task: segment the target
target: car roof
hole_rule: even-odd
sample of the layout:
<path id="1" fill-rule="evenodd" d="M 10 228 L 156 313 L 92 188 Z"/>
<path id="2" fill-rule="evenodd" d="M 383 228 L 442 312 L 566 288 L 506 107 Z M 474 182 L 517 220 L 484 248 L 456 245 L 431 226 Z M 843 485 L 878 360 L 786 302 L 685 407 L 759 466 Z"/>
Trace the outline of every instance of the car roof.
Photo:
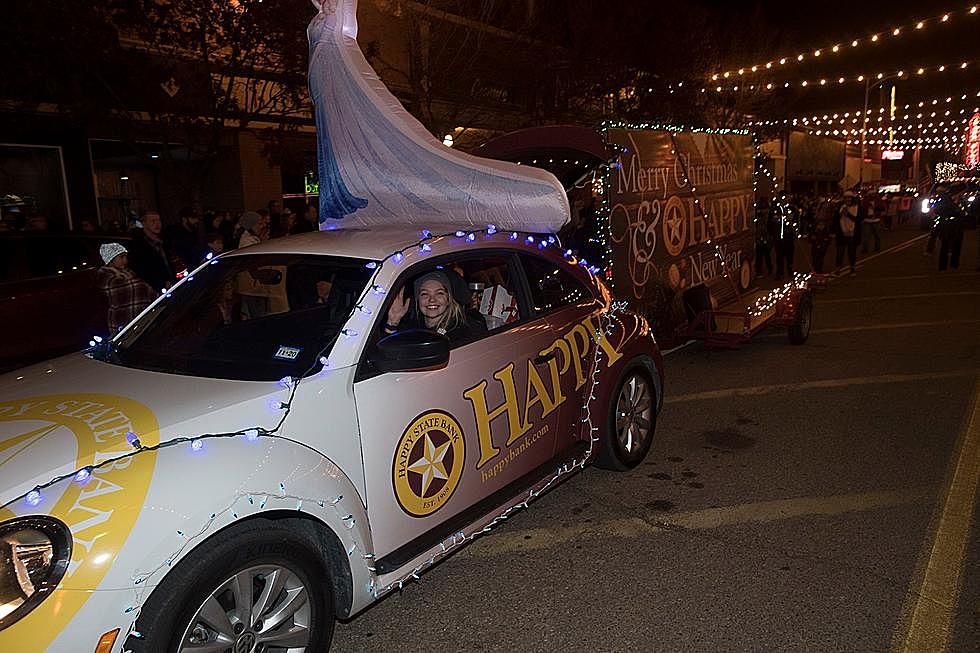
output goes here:
<path id="1" fill-rule="evenodd" d="M 401 225 L 396 227 L 370 228 L 354 227 L 311 232 L 297 235 L 275 238 L 244 248 L 233 250 L 224 256 L 232 256 L 243 254 L 299 254 L 332 255 L 375 260 L 381 260 L 396 251 L 404 250 L 422 241 L 422 229 L 411 225 Z M 438 236 L 453 232 L 447 228 L 444 232 L 433 226 L 431 243 L 435 245 L 439 241 Z"/>
<path id="2" fill-rule="evenodd" d="M 395 228 L 370 229 L 362 228 L 348 228 L 313 232 L 271 239 L 255 245 L 232 251 L 229 256 L 240 254 L 330 254 L 367 259 L 381 259 L 395 251 L 404 249 L 421 240 L 421 232 L 411 227 L 402 226 Z"/>

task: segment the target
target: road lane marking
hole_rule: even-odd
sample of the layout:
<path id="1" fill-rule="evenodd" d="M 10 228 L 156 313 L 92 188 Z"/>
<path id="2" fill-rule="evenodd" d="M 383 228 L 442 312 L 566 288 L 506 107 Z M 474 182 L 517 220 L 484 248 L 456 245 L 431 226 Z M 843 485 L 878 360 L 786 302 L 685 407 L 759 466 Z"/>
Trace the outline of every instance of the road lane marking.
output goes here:
<path id="1" fill-rule="evenodd" d="M 901 383 L 976 376 L 977 370 L 956 370 L 952 371 L 912 374 L 894 374 L 809 381 L 794 383 L 736 387 L 666 397 L 663 403 L 668 404 L 749 396 L 756 396 L 782 392 L 796 392 L 814 389 L 826 389 L 866 385 Z"/>
<path id="2" fill-rule="evenodd" d="M 849 303 L 910 299 L 931 298 L 980 295 L 980 291 L 956 291 L 958 292 L 936 293 L 922 293 L 902 295 L 892 295 L 870 296 L 848 298 L 830 299 L 820 299 L 819 305 Z"/>
<path id="3" fill-rule="evenodd" d="M 816 334 L 841 333 L 858 331 L 881 330 L 902 329 L 960 325 L 979 324 L 980 320 L 948 320 L 946 321 L 929 321 L 898 323 L 841 327 L 817 329 L 810 330 L 811 335 Z"/>
<path id="4" fill-rule="evenodd" d="M 923 328 L 932 327 L 942 327 L 980 324 L 980 320 L 969 319 L 965 320 L 927 321 L 870 325 L 811 329 L 810 334 L 827 334 L 882 330 Z M 756 339 L 765 338 L 763 339 L 786 338 L 785 332 L 758 335 Z"/>
<path id="5" fill-rule="evenodd" d="M 647 519 L 639 517 L 620 518 L 593 522 L 578 522 L 572 525 L 549 528 L 536 528 L 497 532 L 493 537 L 483 540 L 482 545 L 470 547 L 470 554 L 478 556 L 492 556 L 510 553 L 546 549 L 578 541 L 585 537 L 634 539 L 665 534 L 675 528 L 690 530 L 705 530 L 748 523 L 766 523 L 811 516 L 832 516 L 911 504 L 929 496 L 927 488 L 917 488 L 819 497 L 806 497 L 765 501 L 672 514 L 661 513 Z"/>
<path id="6" fill-rule="evenodd" d="M 884 250 L 868 255 L 862 256 L 855 265 L 855 269 L 861 269 L 867 262 L 882 256 L 909 248 L 914 244 L 926 238 L 929 234 L 924 234 L 903 242 Z M 843 267 L 834 274 L 838 277 L 843 277 L 849 275 L 849 268 Z"/>
<path id="7" fill-rule="evenodd" d="M 934 279 L 939 278 L 938 272 L 933 274 L 913 275 L 899 276 L 863 277 L 858 280 L 875 281 L 881 281 L 886 280 L 890 281 L 924 279 Z M 968 276 L 980 276 L 980 272 L 973 272 L 957 271 L 954 278 L 958 278 Z"/>
<path id="8" fill-rule="evenodd" d="M 913 582 L 906 599 L 906 609 L 914 601 L 908 626 L 899 648 L 893 645 L 893 649 L 908 653 L 938 653 L 947 650 L 960 592 L 962 569 L 980 482 L 980 378 L 978 378 L 967 424 L 958 439 L 955 460 L 943 500 L 940 516 L 927 551 L 928 558 L 920 582 Z"/>

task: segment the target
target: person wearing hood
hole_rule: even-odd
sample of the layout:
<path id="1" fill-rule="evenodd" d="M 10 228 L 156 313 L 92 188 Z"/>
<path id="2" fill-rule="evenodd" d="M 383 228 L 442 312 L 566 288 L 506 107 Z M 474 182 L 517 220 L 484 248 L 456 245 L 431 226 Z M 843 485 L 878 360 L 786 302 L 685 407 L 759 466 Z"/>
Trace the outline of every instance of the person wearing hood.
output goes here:
<path id="1" fill-rule="evenodd" d="M 112 242 L 101 245 L 99 252 L 105 265 L 97 270 L 97 283 L 107 302 L 107 314 L 106 319 L 109 335 L 113 336 L 123 327 L 131 321 L 156 299 L 158 294 L 152 287 L 133 273 L 128 266 L 128 253 L 126 248 L 118 243 Z"/>
<path id="2" fill-rule="evenodd" d="M 402 288 L 389 309 L 387 320 L 384 330 L 387 335 L 406 328 L 422 328 L 432 330 L 447 336 L 451 345 L 467 342 L 478 337 L 487 330 L 485 322 L 481 324 L 467 311 L 465 306 L 456 298 L 453 291 L 454 285 L 446 271 L 434 270 L 419 277 L 413 284 L 413 294 L 411 298 L 405 296 L 406 288 Z"/>
<path id="3" fill-rule="evenodd" d="M 858 242 L 860 238 L 861 226 L 864 216 L 864 211 L 854 191 L 846 191 L 844 195 L 844 203 L 840 208 L 835 220 L 834 229 L 836 244 L 836 265 L 838 269 L 842 267 L 845 251 L 846 251 L 850 268 L 850 275 L 855 275 L 855 268 Z"/>
<path id="4" fill-rule="evenodd" d="M 948 187 L 942 186 L 937 189 L 937 197 L 934 209 L 936 216 L 936 232 L 940 241 L 939 262 L 938 271 L 944 271 L 949 267 L 955 270 L 958 266 L 963 242 L 965 215 L 950 194 Z"/>

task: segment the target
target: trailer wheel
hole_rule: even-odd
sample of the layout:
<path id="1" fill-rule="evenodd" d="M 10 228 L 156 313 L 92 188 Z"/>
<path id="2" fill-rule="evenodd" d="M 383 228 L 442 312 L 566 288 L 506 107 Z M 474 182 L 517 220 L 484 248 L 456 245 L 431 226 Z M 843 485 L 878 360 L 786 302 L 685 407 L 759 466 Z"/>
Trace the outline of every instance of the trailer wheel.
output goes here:
<path id="1" fill-rule="evenodd" d="M 811 329 L 813 306 L 811 292 L 806 292 L 801 297 L 796 312 L 795 320 L 788 330 L 788 335 L 790 343 L 794 345 L 803 345 L 807 340 Z"/>

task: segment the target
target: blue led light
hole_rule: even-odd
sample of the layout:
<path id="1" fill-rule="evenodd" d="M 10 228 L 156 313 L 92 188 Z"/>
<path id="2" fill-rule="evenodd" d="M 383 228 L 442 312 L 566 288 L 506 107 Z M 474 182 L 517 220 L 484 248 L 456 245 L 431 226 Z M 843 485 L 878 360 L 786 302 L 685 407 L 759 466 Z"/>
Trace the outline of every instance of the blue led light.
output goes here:
<path id="1" fill-rule="evenodd" d="M 259 437 L 259 430 L 255 428 L 251 429 L 244 430 L 244 436 L 247 441 L 256 441 Z"/>
<path id="2" fill-rule="evenodd" d="M 404 256 L 402 252 L 397 252 L 392 257 L 393 261 L 397 264 L 401 263 L 404 259 Z"/>
<path id="3" fill-rule="evenodd" d="M 328 366 L 329 364 L 328 358 L 326 356 L 322 356 L 319 358 L 319 362 L 324 368 Z"/>
<path id="4" fill-rule="evenodd" d="M 277 399 L 270 399 L 267 403 L 269 409 L 273 411 L 277 411 L 285 409 L 289 405 Z"/>
<path id="5" fill-rule="evenodd" d="M 534 237 L 530 235 L 528 235 L 525 240 L 526 240 L 527 243 L 534 243 L 535 241 Z"/>
<path id="6" fill-rule="evenodd" d="M 380 285 L 376 285 L 378 284 L 372 286 L 372 290 L 375 294 L 379 295 L 383 295 L 385 292 L 385 288 Z"/>
<path id="7" fill-rule="evenodd" d="M 571 249 L 567 249 L 566 251 L 565 249 L 564 255 L 566 258 L 570 258 L 571 257 L 573 253 Z"/>
<path id="8" fill-rule="evenodd" d="M 426 243 L 422 243 L 419 248 L 421 254 L 422 253 L 426 253 L 431 251 L 431 246 Z"/>
<path id="9" fill-rule="evenodd" d="M 368 269 L 373 269 L 377 268 L 377 263 L 374 261 L 370 261 L 364 266 Z"/>
<path id="10" fill-rule="evenodd" d="M 204 447 L 204 443 L 202 439 L 195 439 L 191 441 L 191 447 L 192 451 L 197 452 L 201 451 Z"/>
<path id="11" fill-rule="evenodd" d="M 132 446 L 137 449 L 141 448 L 141 444 L 136 434 L 130 431 L 128 431 L 125 436 L 128 443 Z"/>
<path id="12" fill-rule="evenodd" d="M 426 239 L 431 238 L 431 231 L 427 229 L 421 229 L 420 233 L 423 239 Z"/>
<path id="13" fill-rule="evenodd" d="M 90 468 L 86 467 L 81 469 L 76 472 L 73 478 L 74 481 L 80 484 L 83 484 L 89 480 L 91 476 L 91 472 Z"/>
<path id="14" fill-rule="evenodd" d="M 516 240 L 518 239 L 518 235 L 517 232 L 511 232 L 509 236 L 508 235 L 509 240 Z"/>
<path id="15" fill-rule="evenodd" d="M 467 242 L 474 242 L 476 238 L 475 233 L 470 232 L 466 237 Z"/>
<path id="16" fill-rule="evenodd" d="M 455 233 L 455 236 L 460 238 L 464 236 L 465 234 L 465 232 L 461 230 L 457 230 Z"/>
<path id="17" fill-rule="evenodd" d="M 103 338 L 101 336 L 97 335 L 95 335 L 94 337 L 93 335 L 93 340 L 98 343 L 99 343 L 103 342 Z"/>
<path id="18" fill-rule="evenodd" d="M 27 493 L 25 497 L 25 502 L 30 506 L 34 507 L 40 504 L 43 498 L 43 497 L 39 489 L 34 489 Z"/>
<path id="19" fill-rule="evenodd" d="M 497 227 L 493 224 L 492 223 L 487 225 L 487 230 L 486 230 L 488 235 L 493 235 L 498 232 L 497 231 Z"/>

